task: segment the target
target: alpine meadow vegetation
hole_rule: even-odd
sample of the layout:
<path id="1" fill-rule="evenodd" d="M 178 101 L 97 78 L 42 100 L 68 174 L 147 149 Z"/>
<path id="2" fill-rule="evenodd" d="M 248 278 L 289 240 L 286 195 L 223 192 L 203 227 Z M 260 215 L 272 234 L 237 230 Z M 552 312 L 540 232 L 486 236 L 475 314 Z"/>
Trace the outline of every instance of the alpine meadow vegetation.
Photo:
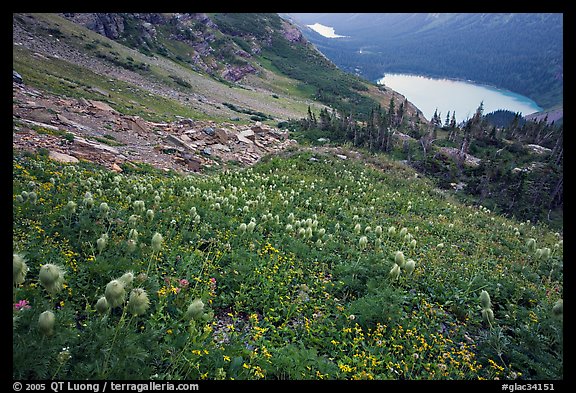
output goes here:
<path id="1" fill-rule="evenodd" d="M 256 166 L 205 175 L 185 175 L 158 171 L 116 173 L 89 163 L 61 164 L 40 155 L 13 152 L 13 379 L 249 380 L 321 379 L 328 380 L 370 379 L 563 380 L 563 236 L 543 225 L 506 218 L 482 206 L 462 204 L 407 167 L 401 170 L 386 170 L 370 162 L 341 158 L 332 154 L 297 149 L 284 155 L 264 157 Z M 373 161 L 389 159 L 375 154 Z"/>

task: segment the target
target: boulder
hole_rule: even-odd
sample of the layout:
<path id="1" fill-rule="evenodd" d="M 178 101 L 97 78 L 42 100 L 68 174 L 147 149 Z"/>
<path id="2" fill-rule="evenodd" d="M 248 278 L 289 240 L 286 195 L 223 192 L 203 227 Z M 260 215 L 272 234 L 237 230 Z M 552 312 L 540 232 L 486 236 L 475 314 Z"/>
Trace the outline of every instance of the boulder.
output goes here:
<path id="1" fill-rule="evenodd" d="M 237 134 L 252 141 L 256 140 L 255 139 L 255 135 L 254 131 L 250 130 L 245 130 Z"/>
<path id="2" fill-rule="evenodd" d="M 63 163 L 78 163 L 79 161 L 76 157 L 66 154 L 55 151 L 49 151 L 49 158 L 55 161 Z"/>
<path id="3" fill-rule="evenodd" d="M 14 70 L 13 71 L 13 82 L 17 83 L 18 84 L 24 84 L 23 79 L 19 73 Z"/>
<path id="4" fill-rule="evenodd" d="M 99 110 L 110 112 L 116 112 L 113 108 L 106 103 L 105 103 L 101 101 L 93 100 L 89 100 L 90 105 L 95 108 Z"/>
<path id="5" fill-rule="evenodd" d="M 215 134 L 214 134 L 216 137 L 220 142 L 220 143 L 224 144 L 228 143 L 229 138 L 226 130 L 221 128 L 217 128 L 215 131 Z"/>

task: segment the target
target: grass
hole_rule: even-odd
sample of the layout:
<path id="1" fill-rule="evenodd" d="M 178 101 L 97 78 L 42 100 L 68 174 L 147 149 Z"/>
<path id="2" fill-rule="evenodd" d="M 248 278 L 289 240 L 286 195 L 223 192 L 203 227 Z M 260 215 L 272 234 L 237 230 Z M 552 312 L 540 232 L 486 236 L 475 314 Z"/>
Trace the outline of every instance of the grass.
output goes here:
<path id="1" fill-rule="evenodd" d="M 90 164 L 59 164 L 37 155 L 15 153 L 13 160 L 13 252 L 24 257 L 28 270 L 13 286 L 13 379 L 337 379 L 468 379 L 558 380 L 563 378 L 563 322 L 557 303 L 563 296 L 563 237 L 545 227 L 498 216 L 483 207 L 460 204 L 409 169 L 382 156 L 372 156 L 369 161 L 342 160 L 330 154 L 293 150 L 289 155 L 266 157 L 254 167 L 200 176 L 183 176 L 148 169 L 117 174 Z M 109 281 L 125 276 L 125 296 L 118 307 L 96 309 Z M 38 272 L 48 262 L 64 268 L 64 282 L 56 293 L 47 292 Z M 38 317 L 44 310 L 54 312 L 55 320 L 51 336 L 38 331 Z M 134 314 L 133 288 L 143 288 L 150 302 L 143 313 Z M 494 319 L 483 319 L 480 292 L 489 292 Z M 399 278 L 389 276 L 395 263 L 401 266 Z M 410 273 L 403 263 L 414 259 L 415 269 Z M 162 243 L 153 245 L 154 233 L 162 234 Z M 535 239 L 534 247 L 526 244 L 529 238 Z"/>
<path id="2" fill-rule="evenodd" d="M 104 101 L 121 113 L 128 115 L 137 115 L 147 120 L 154 121 L 162 121 L 173 120 L 175 115 L 198 118 L 207 118 L 204 114 L 173 100 L 167 99 L 155 94 L 150 94 L 146 91 L 134 85 L 115 79 L 105 78 L 87 69 L 57 58 L 39 58 L 24 48 L 14 46 L 13 51 L 13 65 L 29 85 L 52 93 L 56 95 L 66 95 L 72 97 Z M 110 97 L 106 97 L 89 89 L 95 87 L 110 93 Z"/>

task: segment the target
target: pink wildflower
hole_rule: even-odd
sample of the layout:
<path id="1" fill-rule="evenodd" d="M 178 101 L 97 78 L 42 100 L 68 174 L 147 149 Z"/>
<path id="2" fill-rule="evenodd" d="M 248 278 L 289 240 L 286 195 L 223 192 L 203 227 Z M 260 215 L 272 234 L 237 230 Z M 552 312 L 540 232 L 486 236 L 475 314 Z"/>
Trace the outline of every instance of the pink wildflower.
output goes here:
<path id="1" fill-rule="evenodd" d="M 25 309 L 29 309 L 32 307 L 28 304 L 30 303 L 26 300 L 21 300 L 14 304 L 14 308 L 17 310 Z"/>

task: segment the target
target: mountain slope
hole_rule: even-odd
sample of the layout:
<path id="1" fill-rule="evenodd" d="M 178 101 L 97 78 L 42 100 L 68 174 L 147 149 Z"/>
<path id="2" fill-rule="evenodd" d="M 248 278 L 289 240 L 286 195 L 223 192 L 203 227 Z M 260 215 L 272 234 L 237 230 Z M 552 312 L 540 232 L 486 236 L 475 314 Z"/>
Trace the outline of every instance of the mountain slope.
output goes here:
<path id="1" fill-rule="evenodd" d="M 201 116 L 224 119 L 239 116 L 234 107 L 265 114 L 268 120 L 278 121 L 305 116 L 308 106 L 318 110 L 327 105 L 343 108 L 353 113 L 357 111 L 368 113 L 370 108 L 380 103 L 386 106 L 392 95 L 371 87 L 365 81 L 340 71 L 303 38 L 296 28 L 274 14 L 50 14 L 18 15 L 14 17 L 15 68 L 29 83 L 48 89 L 65 88 L 47 81 L 51 76 L 36 74 L 26 66 L 33 52 L 47 55 L 43 61 L 53 62 L 55 57 L 87 69 L 91 72 L 133 84 L 133 88 L 174 101 L 192 116 Z M 55 65 L 53 69 L 56 78 L 80 78 L 74 73 L 64 73 L 65 66 Z M 100 88 L 108 88 L 102 80 Z M 67 94 L 76 93 L 67 88 Z M 156 110 L 166 112 L 159 106 Z"/>

